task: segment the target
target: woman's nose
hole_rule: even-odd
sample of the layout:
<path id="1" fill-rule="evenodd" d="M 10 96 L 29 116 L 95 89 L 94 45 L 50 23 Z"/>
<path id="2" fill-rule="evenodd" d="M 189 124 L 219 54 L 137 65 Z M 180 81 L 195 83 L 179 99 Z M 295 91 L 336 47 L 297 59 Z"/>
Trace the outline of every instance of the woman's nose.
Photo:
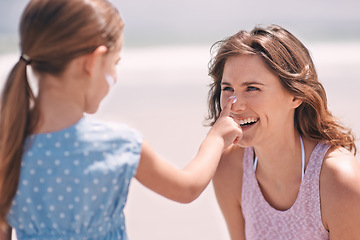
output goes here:
<path id="1" fill-rule="evenodd" d="M 246 108 L 246 103 L 245 98 L 244 100 L 241 96 L 237 95 L 232 95 L 235 97 L 236 101 L 234 99 L 234 101 L 231 107 L 231 111 L 235 113 L 237 112 L 244 111 Z"/>

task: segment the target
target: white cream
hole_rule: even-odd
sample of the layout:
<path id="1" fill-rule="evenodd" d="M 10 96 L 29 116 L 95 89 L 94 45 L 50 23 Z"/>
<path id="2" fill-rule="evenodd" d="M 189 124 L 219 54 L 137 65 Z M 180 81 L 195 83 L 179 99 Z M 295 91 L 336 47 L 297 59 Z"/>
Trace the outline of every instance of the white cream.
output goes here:
<path id="1" fill-rule="evenodd" d="M 236 96 L 232 96 L 233 98 L 233 103 L 236 103 L 237 101 L 237 97 Z"/>
<path id="2" fill-rule="evenodd" d="M 113 76 L 109 74 L 105 74 L 105 77 L 107 82 L 109 86 L 109 89 L 113 87 L 115 84 L 115 80 Z"/>

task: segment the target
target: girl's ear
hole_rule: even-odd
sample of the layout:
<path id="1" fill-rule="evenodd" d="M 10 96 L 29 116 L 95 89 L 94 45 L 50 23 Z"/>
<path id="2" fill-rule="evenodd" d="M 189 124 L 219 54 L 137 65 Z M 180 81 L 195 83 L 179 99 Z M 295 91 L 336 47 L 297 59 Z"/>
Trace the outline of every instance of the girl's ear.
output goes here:
<path id="1" fill-rule="evenodd" d="M 301 105 L 303 101 L 303 100 L 295 96 L 294 96 L 292 100 L 292 107 L 295 109 Z"/>
<path id="2" fill-rule="evenodd" d="M 85 56 L 84 63 L 84 69 L 87 74 L 89 74 L 89 76 L 93 75 L 94 70 L 97 62 L 99 62 L 100 57 L 105 54 L 107 53 L 108 49 L 106 46 L 102 45 L 100 45 L 91 53 Z"/>

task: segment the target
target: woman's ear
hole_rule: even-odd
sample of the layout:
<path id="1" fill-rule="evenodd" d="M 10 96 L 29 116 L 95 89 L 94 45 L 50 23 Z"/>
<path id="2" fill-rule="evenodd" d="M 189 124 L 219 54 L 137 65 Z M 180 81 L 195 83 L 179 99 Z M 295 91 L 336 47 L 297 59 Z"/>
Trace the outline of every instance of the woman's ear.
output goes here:
<path id="1" fill-rule="evenodd" d="M 299 107 L 303 102 L 303 100 L 295 96 L 294 96 L 292 100 L 292 107 L 295 109 Z"/>
<path id="2" fill-rule="evenodd" d="M 101 56 L 107 53 L 108 49 L 106 46 L 102 45 L 100 45 L 91 53 L 86 55 L 84 61 L 84 69 L 87 74 L 89 74 L 89 76 L 93 75 L 93 74 L 95 67 Z"/>

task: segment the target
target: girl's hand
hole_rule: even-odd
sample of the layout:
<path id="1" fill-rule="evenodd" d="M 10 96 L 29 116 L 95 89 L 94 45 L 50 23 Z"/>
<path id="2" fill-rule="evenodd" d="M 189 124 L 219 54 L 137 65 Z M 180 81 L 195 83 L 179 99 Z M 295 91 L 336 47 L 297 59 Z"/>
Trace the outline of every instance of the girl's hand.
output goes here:
<path id="1" fill-rule="evenodd" d="M 240 139 L 241 141 L 241 139 L 243 135 L 241 128 L 238 123 L 235 122 L 230 116 L 230 110 L 233 103 L 237 101 L 235 96 L 231 96 L 227 101 L 219 117 L 209 132 L 208 136 L 220 137 L 224 144 L 224 150 L 230 146 L 232 144 L 237 144 Z"/>
<path id="2" fill-rule="evenodd" d="M 215 172 L 223 152 L 223 151 L 233 143 L 237 143 L 242 137 L 242 131 L 238 124 L 230 117 L 230 108 L 235 98 L 229 98 L 216 122 L 209 132 L 200 146 L 199 150 L 194 159 L 182 170 L 177 169 L 169 163 L 160 158 L 153 150 L 146 141 L 143 142 L 142 147 L 140 163 L 135 176 L 142 184 L 161 195 L 178 202 L 188 203 L 197 198 L 210 182 Z"/>

